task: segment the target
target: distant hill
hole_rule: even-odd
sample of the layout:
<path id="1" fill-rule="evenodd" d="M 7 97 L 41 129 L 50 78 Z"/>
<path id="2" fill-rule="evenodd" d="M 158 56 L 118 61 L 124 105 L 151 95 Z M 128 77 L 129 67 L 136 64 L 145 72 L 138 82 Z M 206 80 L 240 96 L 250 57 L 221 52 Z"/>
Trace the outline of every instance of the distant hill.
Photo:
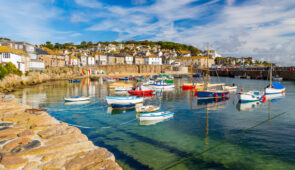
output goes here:
<path id="1" fill-rule="evenodd" d="M 50 49 L 63 49 L 78 48 L 82 48 L 84 49 L 96 46 L 99 44 L 106 45 L 112 44 L 116 45 L 121 44 L 126 44 L 124 45 L 131 44 L 140 45 L 153 47 L 156 46 L 160 46 L 162 50 L 163 49 L 166 49 L 180 51 L 186 50 L 191 52 L 193 54 L 198 54 L 203 52 L 203 51 L 193 46 L 189 45 L 172 42 L 166 41 L 150 41 L 146 40 L 142 41 L 138 41 L 130 40 L 131 41 L 115 42 L 117 41 L 107 42 L 109 41 L 103 42 L 99 42 L 95 44 L 93 44 L 90 40 L 89 42 L 83 41 L 79 45 L 75 45 L 72 43 L 58 44 L 60 43 L 51 44 L 51 42 L 46 42 L 46 44 L 42 44 L 41 46 L 46 47 Z"/>

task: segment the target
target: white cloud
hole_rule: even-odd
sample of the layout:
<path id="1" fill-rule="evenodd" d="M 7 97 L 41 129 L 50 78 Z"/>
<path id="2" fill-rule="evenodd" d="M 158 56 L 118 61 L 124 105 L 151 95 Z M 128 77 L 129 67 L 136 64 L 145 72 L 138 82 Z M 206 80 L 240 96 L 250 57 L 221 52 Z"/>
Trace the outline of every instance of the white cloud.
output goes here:
<path id="1" fill-rule="evenodd" d="M 99 1 L 95 0 L 75 0 L 75 2 L 79 5 L 86 7 L 93 8 L 101 8 L 102 6 L 102 5 Z"/>
<path id="2" fill-rule="evenodd" d="M 136 5 L 140 5 L 148 3 L 147 2 L 147 0 L 132 0 L 132 4 Z"/>
<path id="3" fill-rule="evenodd" d="M 89 18 L 85 17 L 83 14 L 79 14 L 76 13 L 72 14 L 71 19 L 70 18 L 71 22 L 85 22 L 89 21 Z"/>

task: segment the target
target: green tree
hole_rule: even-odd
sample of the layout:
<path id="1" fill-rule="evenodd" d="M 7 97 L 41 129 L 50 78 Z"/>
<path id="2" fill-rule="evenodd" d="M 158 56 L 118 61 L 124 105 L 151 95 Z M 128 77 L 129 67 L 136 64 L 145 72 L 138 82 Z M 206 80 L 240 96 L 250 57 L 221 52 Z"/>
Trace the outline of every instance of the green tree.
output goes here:
<path id="1" fill-rule="evenodd" d="M 3 79 L 8 73 L 7 69 L 1 64 L 0 65 L 0 79 Z"/>
<path id="2" fill-rule="evenodd" d="M 50 41 L 47 41 L 45 47 L 49 48 L 50 49 L 54 49 L 53 43 L 52 45 Z"/>
<path id="3" fill-rule="evenodd" d="M 82 45 L 84 45 L 82 46 L 87 45 L 86 41 L 83 41 L 79 44 Z"/>
<path id="4" fill-rule="evenodd" d="M 5 66 L 4 66 L 8 73 L 9 75 L 10 73 L 15 74 L 21 76 L 22 74 L 22 72 L 17 68 L 16 67 L 13 63 L 9 62 L 8 63 L 7 62 Z"/>

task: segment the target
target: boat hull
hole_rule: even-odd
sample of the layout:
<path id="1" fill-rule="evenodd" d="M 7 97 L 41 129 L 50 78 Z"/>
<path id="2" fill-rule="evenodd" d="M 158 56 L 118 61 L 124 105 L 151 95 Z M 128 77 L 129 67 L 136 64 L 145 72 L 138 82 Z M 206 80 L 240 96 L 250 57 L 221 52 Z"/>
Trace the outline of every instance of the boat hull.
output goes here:
<path id="1" fill-rule="evenodd" d="M 144 121 L 157 120 L 162 120 L 171 118 L 175 115 L 174 114 L 173 112 L 150 112 L 148 113 L 143 113 L 138 115 L 140 121 Z"/>
<path id="2" fill-rule="evenodd" d="M 64 98 L 65 102 L 74 102 L 83 101 L 87 101 L 91 99 L 88 97 L 80 97 L 78 98 Z"/>
<path id="3" fill-rule="evenodd" d="M 151 94 L 155 91 L 151 90 L 141 91 L 133 90 L 129 90 L 128 93 L 132 95 L 140 95 Z"/>
<path id="4" fill-rule="evenodd" d="M 112 108 L 117 109 L 122 109 L 131 108 L 135 107 L 135 104 L 131 103 L 132 104 L 111 104 Z"/>
<path id="5" fill-rule="evenodd" d="M 263 94 L 259 93 L 256 94 L 251 92 L 246 92 L 248 93 L 238 93 L 238 98 L 240 102 L 253 102 L 262 100 L 263 96 Z"/>
<path id="6" fill-rule="evenodd" d="M 279 94 L 285 93 L 285 88 L 281 89 L 278 89 L 270 87 L 271 88 L 267 88 L 266 87 L 265 92 L 266 95 Z"/>
<path id="7" fill-rule="evenodd" d="M 200 97 L 200 98 L 204 97 L 202 98 L 213 98 L 224 97 L 228 95 L 229 93 L 228 91 L 224 92 L 218 91 L 197 91 L 196 96 Z"/>
<path id="8" fill-rule="evenodd" d="M 129 96 L 131 97 L 106 97 L 107 102 L 109 105 L 114 104 L 131 104 L 142 103 L 144 98 L 140 97 L 135 97 Z"/>

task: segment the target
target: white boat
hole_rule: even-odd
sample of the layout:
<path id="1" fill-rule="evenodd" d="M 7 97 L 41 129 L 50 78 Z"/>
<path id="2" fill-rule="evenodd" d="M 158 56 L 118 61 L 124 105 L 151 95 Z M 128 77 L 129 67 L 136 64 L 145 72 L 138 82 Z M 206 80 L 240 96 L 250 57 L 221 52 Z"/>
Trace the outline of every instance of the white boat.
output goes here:
<path id="1" fill-rule="evenodd" d="M 116 80 L 117 79 L 110 78 L 106 78 L 105 81 L 108 82 L 115 82 Z"/>
<path id="2" fill-rule="evenodd" d="M 132 87 L 122 86 L 118 86 L 113 89 L 116 91 L 127 91 L 132 90 Z"/>
<path id="3" fill-rule="evenodd" d="M 150 112 L 154 112 L 160 110 L 160 107 L 151 105 L 148 105 L 144 106 L 136 107 L 136 112 L 141 113 Z"/>
<path id="4" fill-rule="evenodd" d="M 143 86 L 149 86 L 150 84 L 154 84 L 155 82 L 156 81 L 149 80 L 147 81 L 142 83 Z"/>
<path id="5" fill-rule="evenodd" d="M 142 103 L 144 98 L 143 97 L 131 96 L 115 97 L 106 96 L 106 98 L 108 105 L 115 104 L 131 104 Z"/>
<path id="6" fill-rule="evenodd" d="M 75 96 L 75 97 L 64 98 L 65 102 L 70 102 L 85 101 L 90 100 L 90 97 L 79 96 Z"/>
<path id="7" fill-rule="evenodd" d="M 280 77 L 278 75 L 271 78 L 273 79 L 271 80 L 276 81 L 282 81 L 283 79 L 284 78 Z"/>
<path id="8" fill-rule="evenodd" d="M 236 92 L 237 90 L 237 86 L 234 85 L 230 86 L 224 85 L 226 86 L 222 86 L 223 91 L 224 90 L 227 90 L 231 92 Z"/>
<path id="9" fill-rule="evenodd" d="M 88 100 L 84 100 L 86 101 L 77 101 L 69 102 L 65 102 L 64 105 L 81 105 L 90 103 L 90 101 Z"/>
<path id="10" fill-rule="evenodd" d="M 278 94 L 285 93 L 285 89 L 281 84 L 277 82 L 278 83 L 272 83 L 272 85 L 265 88 L 265 94 L 267 95 Z"/>
<path id="11" fill-rule="evenodd" d="M 141 121 L 156 120 L 162 120 L 166 119 L 171 118 L 175 115 L 174 114 L 173 112 L 165 111 L 161 111 L 157 112 L 154 112 L 142 113 L 138 115 L 139 120 Z"/>
<path id="12" fill-rule="evenodd" d="M 263 99 L 264 93 L 259 91 L 250 91 L 248 92 L 241 92 L 237 94 L 238 96 L 239 101 L 242 102 L 248 102 L 261 101 Z"/>
<path id="13" fill-rule="evenodd" d="M 285 88 L 278 82 L 272 83 L 273 78 L 272 75 L 272 66 L 271 64 L 270 75 L 269 84 L 265 89 L 265 94 L 267 95 L 278 94 L 285 93 Z"/>
<path id="14" fill-rule="evenodd" d="M 156 90 L 158 89 L 159 90 L 171 89 L 175 88 L 175 85 L 173 84 L 168 84 L 164 81 L 158 81 L 152 84 L 150 84 L 150 87 Z"/>

